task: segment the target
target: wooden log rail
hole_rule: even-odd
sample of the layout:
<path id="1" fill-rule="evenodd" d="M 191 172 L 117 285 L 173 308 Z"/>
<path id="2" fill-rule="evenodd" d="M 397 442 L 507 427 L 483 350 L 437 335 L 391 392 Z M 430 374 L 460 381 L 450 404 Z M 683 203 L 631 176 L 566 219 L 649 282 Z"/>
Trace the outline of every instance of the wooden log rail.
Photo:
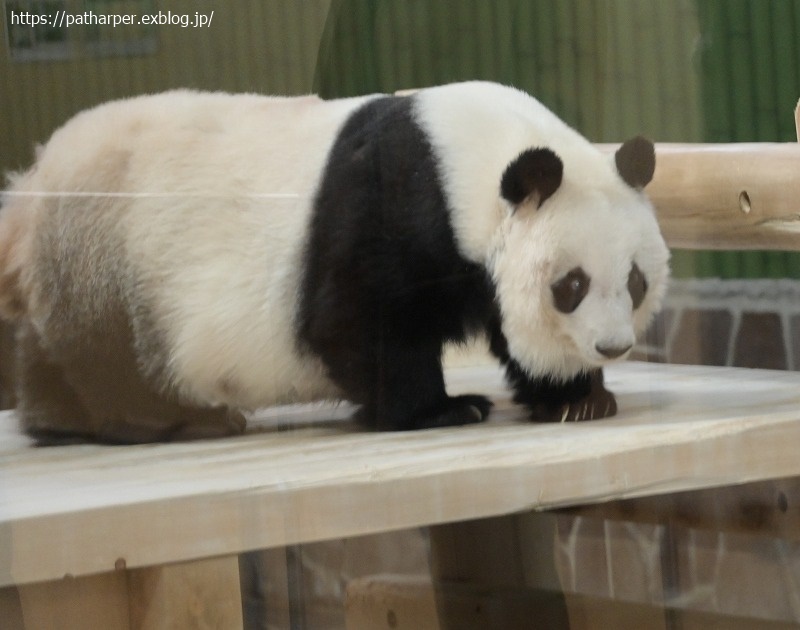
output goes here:
<path id="1" fill-rule="evenodd" d="M 671 247 L 691 249 L 751 249 L 800 250 L 800 143 L 754 143 L 745 144 L 656 144 L 657 166 L 654 179 L 646 190 L 657 209 L 657 215 L 665 238 Z M 600 145 L 607 150 L 614 150 L 616 145 Z"/>

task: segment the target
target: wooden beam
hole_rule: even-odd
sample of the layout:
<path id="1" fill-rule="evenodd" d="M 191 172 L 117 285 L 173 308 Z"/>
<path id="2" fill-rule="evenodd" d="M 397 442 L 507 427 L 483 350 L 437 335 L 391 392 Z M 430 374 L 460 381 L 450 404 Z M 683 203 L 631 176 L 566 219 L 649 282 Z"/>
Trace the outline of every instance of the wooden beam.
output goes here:
<path id="1" fill-rule="evenodd" d="M 659 221 L 666 240 L 671 247 L 694 249 L 800 249 L 800 143 L 767 143 L 733 144 L 656 144 L 657 165 L 654 179 L 646 189 L 656 208 Z M 597 145 L 608 152 L 615 150 L 620 145 Z"/>
<path id="2" fill-rule="evenodd" d="M 464 584 L 435 587 L 427 577 L 378 575 L 360 578 L 351 582 L 347 589 L 346 617 L 348 630 L 371 630 L 383 628 L 399 630 L 422 628 L 426 630 L 438 630 L 450 627 L 466 630 L 473 628 L 545 628 L 577 630 L 665 630 L 676 627 L 687 630 L 796 630 L 798 626 L 794 623 L 640 603 L 576 594 L 567 594 L 562 597 L 569 618 L 542 618 L 542 609 L 559 600 L 559 594 L 534 587 L 501 588 L 494 591 L 483 590 Z M 440 621 L 431 602 L 435 593 L 440 600 L 449 600 L 449 608 L 458 610 L 458 619 Z M 517 623 L 513 625 L 491 625 L 493 620 L 486 613 L 493 610 Z"/>
<path id="3" fill-rule="evenodd" d="M 681 527 L 770 537 L 793 541 L 800 541 L 800 478 L 770 480 L 748 484 L 641 498 L 568 508 L 560 511 L 565 514 L 618 521 L 655 524 L 668 524 Z"/>

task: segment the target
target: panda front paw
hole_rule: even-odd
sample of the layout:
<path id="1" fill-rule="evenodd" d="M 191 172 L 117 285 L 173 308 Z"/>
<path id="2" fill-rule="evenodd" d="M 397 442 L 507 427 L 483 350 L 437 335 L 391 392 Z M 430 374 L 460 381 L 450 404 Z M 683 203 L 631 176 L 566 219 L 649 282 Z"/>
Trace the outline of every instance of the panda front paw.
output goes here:
<path id="1" fill-rule="evenodd" d="M 593 389 L 588 396 L 579 400 L 565 403 L 556 407 L 550 407 L 543 405 L 533 406 L 531 416 L 533 421 L 542 422 L 574 422 L 600 419 L 613 416 L 617 413 L 617 403 L 614 395 L 604 388 Z"/>

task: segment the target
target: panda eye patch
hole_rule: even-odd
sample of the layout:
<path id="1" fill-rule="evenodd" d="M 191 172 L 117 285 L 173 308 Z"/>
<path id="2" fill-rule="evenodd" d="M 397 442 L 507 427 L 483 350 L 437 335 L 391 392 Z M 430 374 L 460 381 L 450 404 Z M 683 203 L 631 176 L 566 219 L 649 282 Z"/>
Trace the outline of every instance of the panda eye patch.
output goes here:
<path id="1" fill-rule="evenodd" d="M 648 289 L 648 283 L 643 273 L 638 266 L 634 263 L 628 276 L 627 287 L 632 300 L 633 309 L 635 310 L 639 308 L 643 301 Z"/>
<path id="2" fill-rule="evenodd" d="M 568 272 L 559 280 L 550 286 L 554 300 L 554 304 L 557 310 L 563 313 L 572 313 L 580 304 L 588 293 L 590 282 L 590 278 L 580 267 L 576 267 Z"/>

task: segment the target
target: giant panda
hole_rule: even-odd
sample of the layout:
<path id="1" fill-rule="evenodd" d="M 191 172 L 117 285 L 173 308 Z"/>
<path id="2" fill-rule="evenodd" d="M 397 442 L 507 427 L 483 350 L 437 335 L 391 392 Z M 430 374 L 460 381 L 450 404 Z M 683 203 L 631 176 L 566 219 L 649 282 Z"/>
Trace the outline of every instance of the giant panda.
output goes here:
<path id="1" fill-rule="evenodd" d="M 603 387 L 602 366 L 625 357 L 661 303 L 668 276 L 668 252 L 643 189 L 655 171 L 654 145 L 640 137 L 625 143 L 613 155 L 603 154 L 531 96 L 513 88 L 483 81 L 431 87 L 405 96 L 378 95 L 327 101 L 314 97 L 273 97 L 176 91 L 111 102 L 79 114 L 54 133 L 29 171 L 10 176 L 0 217 L 0 315 L 16 323 L 18 332 L 18 412 L 24 429 L 41 443 L 80 440 L 133 443 L 238 434 L 244 427 L 243 411 L 290 402 L 346 400 L 358 405 L 357 418 L 376 430 L 407 430 L 468 424 L 486 420 L 492 403 L 482 395 L 447 396 L 442 369 L 442 345 L 485 334 L 519 401 L 537 421 L 598 419 L 616 413 L 615 397 Z"/>

